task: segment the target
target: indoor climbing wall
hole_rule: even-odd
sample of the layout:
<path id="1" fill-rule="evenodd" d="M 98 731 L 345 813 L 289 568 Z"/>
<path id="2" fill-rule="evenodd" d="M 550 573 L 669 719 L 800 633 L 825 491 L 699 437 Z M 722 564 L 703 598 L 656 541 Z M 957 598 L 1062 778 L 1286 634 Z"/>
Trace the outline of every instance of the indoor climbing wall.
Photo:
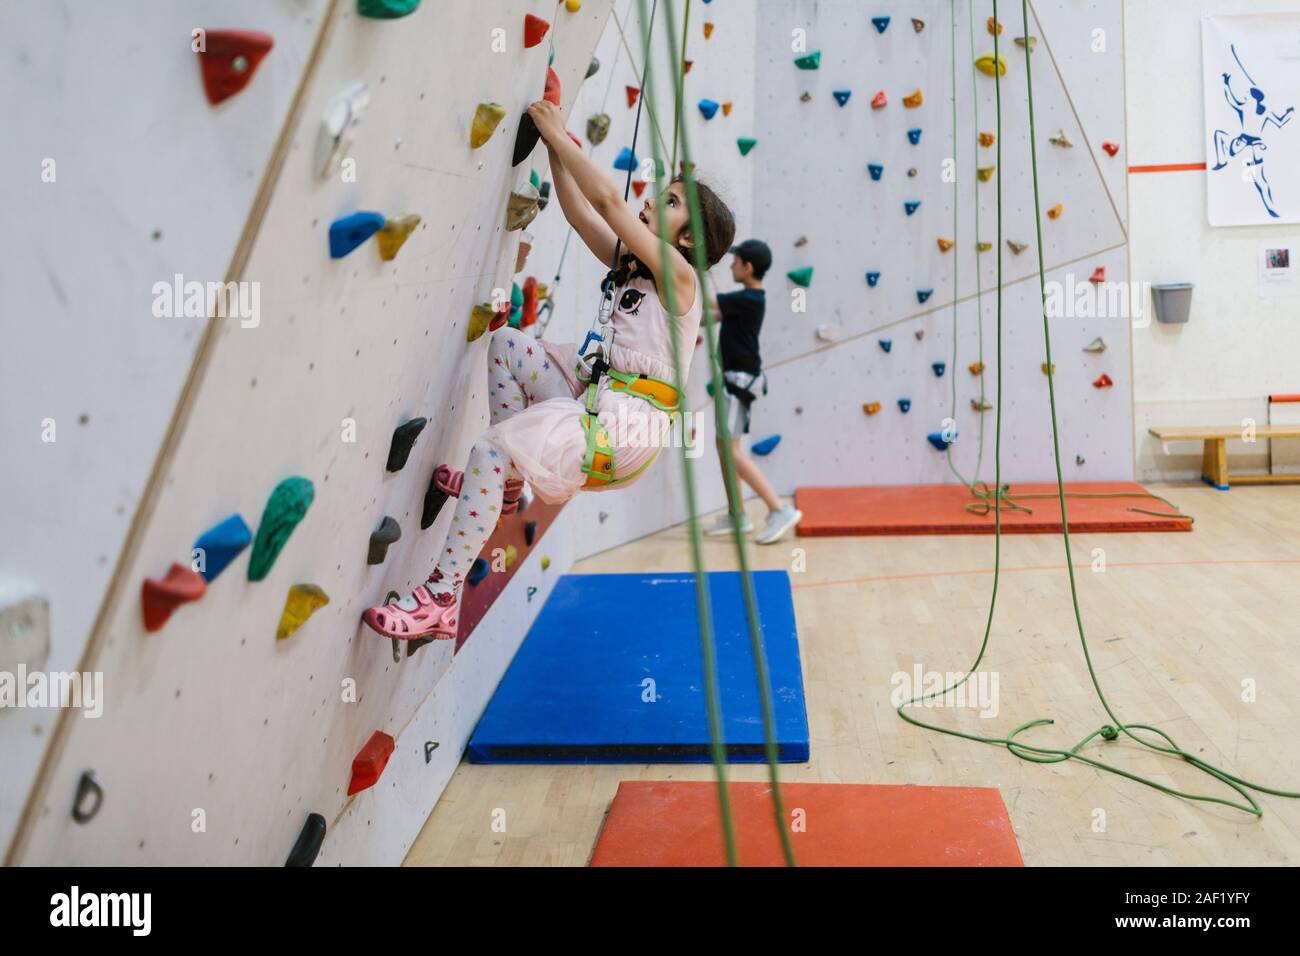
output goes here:
<path id="1" fill-rule="evenodd" d="M 1019 4 L 1001 3 L 1002 105 L 1003 244 L 997 247 L 997 160 L 995 86 L 990 63 L 992 2 L 918 2 L 869 8 L 847 0 L 759 6 L 755 107 L 754 230 L 774 248 L 763 346 L 771 392 L 755 415 L 753 440 L 783 436 L 765 463 L 782 493 L 798 485 L 935 484 L 956 480 L 941 449 L 955 430 L 952 462 L 963 478 L 993 480 L 993 408 L 996 403 L 997 269 L 1004 269 L 1003 356 L 1003 477 L 1020 482 L 1055 478 L 1034 231 L 1041 224 L 1049 289 L 1056 289 L 1061 307 L 1052 319 L 1054 379 L 1066 480 L 1119 480 L 1133 477 L 1124 131 L 1122 4 L 1119 0 L 1043 0 L 1032 4 L 1027 41 Z M 1024 42 L 1031 45 L 1042 220 L 1035 218 Z M 762 151 L 775 138 L 783 148 Z"/>
<path id="2" fill-rule="evenodd" d="M 103 608 L 89 595 L 78 626 L 86 642 L 83 669 L 104 673 L 104 717 L 65 716 L 36 785 L 33 811 L 14 843 L 18 863 L 282 863 L 311 822 L 328 826 L 321 862 L 398 863 L 447 781 L 478 715 L 556 577 L 573 559 L 568 534 L 544 509 L 526 509 L 503 532 L 499 571 L 510 578 L 465 641 L 396 648 L 359 624 L 360 611 L 424 579 L 451 517 L 428 493 L 435 465 L 460 462 L 485 423 L 486 304 L 510 287 L 519 232 L 506 229 L 512 193 L 526 195 L 534 160 L 511 164 L 522 109 L 544 91 L 550 55 L 567 112 L 611 9 L 608 0 L 420 4 L 414 0 L 334 0 L 317 4 L 256 4 L 282 11 L 280 21 L 222 5 L 221 24 L 266 32 L 275 42 L 241 33 L 212 48 L 207 90 L 229 98 L 214 105 L 205 97 L 188 31 L 211 10 L 194 3 L 173 24 L 185 52 L 153 65 L 151 129 L 164 117 L 180 130 L 160 172 L 138 171 L 130 193 L 157 207 L 124 215 L 106 202 L 98 220 L 106 306 L 81 295 L 69 311 L 113 315 L 117 332 L 80 343 L 75 331 L 95 322 L 69 313 L 59 347 L 79 353 L 87 390 L 147 391 L 153 444 L 141 435 L 131 463 L 98 447 L 73 450 L 79 480 L 125 511 L 113 536 L 95 526 L 69 529 L 64 546 L 32 549 L 73 560 L 118 565 Z M 256 285 L 258 307 L 252 316 L 178 319 L 171 350 L 156 345 L 148 289 L 181 270 L 198 281 L 226 278 Z M 25 241 L 48 257 L 28 268 L 64 296 L 56 257 L 63 221 L 46 212 Z M 194 247 L 206 257 L 135 263 L 130 244 L 137 231 L 158 249 Z M 121 111 L 78 101 L 59 109 L 68 123 L 96 123 Z M 14 561 L 49 586 L 77 584 L 77 571 Z M 112 71 L 101 95 L 117 104 L 138 92 Z M 129 26 L 121 20 L 84 31 L 98 43 Z M 78 426 L 79 405 L 69 408 L 67 433 L 95 429 L 99 415 Z M 156 44 L 128 60 L 147 60 L 172 41 L 161 27 Z M 49 68 L 57 72 L 78 56 L 70 44 Z M 65 614 L 57 593 L 51 603 L 56 622 Z M 143 135 L 141 158 L 158 147 Z M 140 266 L 134 285 L 120 272 Z"/>

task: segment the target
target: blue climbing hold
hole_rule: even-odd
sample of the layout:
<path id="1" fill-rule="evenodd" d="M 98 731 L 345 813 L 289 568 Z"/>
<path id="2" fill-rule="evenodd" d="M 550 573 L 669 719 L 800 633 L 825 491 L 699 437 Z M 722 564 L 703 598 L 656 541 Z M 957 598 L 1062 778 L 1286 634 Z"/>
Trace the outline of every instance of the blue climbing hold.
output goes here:
<path id="1" fill-rule="evenodd" d="M 236 514 L 206 531 L 195 541 L 194 550 L 202 552 L 202 568 L 196 568 L 205 581 L 211 583 L 252 541 L 252 533 L 240 515 Z"/>
<path id="2" fill-rule="evenodd" d="M 921 201 L 914 200 L 912 201 L 905 201 L 904 206 L 905 206 L 905 210 L 908 216 L 912 216 L 919 208 L 921 204 Z"/>
<path id="3" fill-rule="evenodd" d="M 909 141 L 912 145 L 919 145 L 922 135 L 922 129 L 918 128 L 908 130 L 907 136 Z"/>
<path id="4" fill-rule="evenodd" d="M 329 231 L 329 248 L 331 258 L 338 259 L 347 255 L 386 224 L 386 216 L 376 212 L 358 212 L 332 222 Z"/>
<path id="5" fill-rule="evenodd" d="M 883 165 L 875 164 L 869 164 L 867 167 L 873 181 L 880 181 L 883 175 L 884 169 Z"/>
<path id="6" fill-rule="evenodd" d="M 866 272 L 866 280 L 869 286 L 873 288 L 877 287 L 881 277 L 881 272 Z"/>
<path id="7" fill-rule="evenodd" d="M 946 371 L 946 363 L 942 362 L 934 362 L 932 365 L 932 369 L 936 377 L 943 377 Z"/>
<path id="8" fill-rule="evenodd" d="M 851 90 L 835 90 L 832 95 L 840 106 L 844 108 L 851 96 Z"/>
<path id="9" fill-rule="evenodd" d="M 885 33 L 890 23 L 891 19 L 889 16 L 878 16 L 872 18 L 872 22 L 879 34 Z"/>
<path id="10" fill-rule="evenodd" d="M 778 434 L 769 437 L 753 444 L 750 449 L 753 454 L 761 456 L 765 456 L 771 453 L 777 446 L 781 440 L 781 436 Z"/>
<path id="11" fill-rule="evenodd" d="M 613 168 L 623 171 L 634 171 L 638 165 L 638 161 L 631 148 L 624 147 L 617 157 L 613 164 Z"/>
<path id="12" fill-rule="evenodd" d="M 475 586 L 483 580 L 489 572 L 490 568 L 489 562 L 484 557 L 479 557 L 474 562 L 467 578 L 467 583 L 472 586 Z"/>
<path id="13" fill-rule="evenodd" d="M 945 437 L 945 433 L 937 432 L 928 435 L 927 439 L 935 449 L 941 452 L 946 451 L 957 437 L 956 433 L 952 433 L 951 438 Z"/>
<path id="14" fill-rule="evenodd" d="M 922 304 L 926 303 L 929 300 L 933 293 L 933 289 L 924 289 L 922 290 L 918 290 L 917 294 L 918 302 Z"/>
<path id="15" fill-rule="evenodd" d="M 892 348 L 892 340 L 888 339 L 879 339 L 879 347 L 887 354 L 891 352 Z"/>
<path id="16" fill-rule="evenodd" d="M 710 99 L 701 99 L 698 104 L 698 108 L 706 120 L 711 120 L 715 115 L 719 108 L 719 103 Z"/>
<path id="17" fill-rule="evenodd" d="M 899 409 L 902 413 L 906 413 L 910 411 L 911 405 L 911 400 L 908 398 L 902 398 L 898 400 Z"/>

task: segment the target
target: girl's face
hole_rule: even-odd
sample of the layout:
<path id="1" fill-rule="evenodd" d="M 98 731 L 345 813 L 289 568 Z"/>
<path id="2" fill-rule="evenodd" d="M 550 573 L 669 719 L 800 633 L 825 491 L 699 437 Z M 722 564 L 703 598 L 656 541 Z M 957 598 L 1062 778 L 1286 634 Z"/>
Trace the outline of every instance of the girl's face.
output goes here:
<path id="1" fill-rule="evenodd" d="M 680 240 L 683 245 L 690 246 L 689 237 L 682 237 L 689 223 L 689 215 L 683 190 L 682 183 L 672 183 L 666 191 L 658 197 L 646 199 L 639 217 L 654 235 L 660 235 L 659 226 L 659 214 L 656 203 L 662 204 L 670 243 L 676 245 Z"/>

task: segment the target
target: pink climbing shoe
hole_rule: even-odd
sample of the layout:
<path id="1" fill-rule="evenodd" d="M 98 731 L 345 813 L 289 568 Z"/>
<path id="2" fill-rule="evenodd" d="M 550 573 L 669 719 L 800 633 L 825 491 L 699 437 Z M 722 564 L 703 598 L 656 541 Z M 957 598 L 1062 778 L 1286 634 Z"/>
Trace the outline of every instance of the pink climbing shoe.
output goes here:
<path id="1" fill-rule="evenodd" d="M 502 511 L 502 515 L 514 513 L 520 509 L 520 502 L 524 494 L 525 484 L 522 479 L 507 479 L 504 484 Z"/>
<path id="2" fill-rule="evenodd" d="M 397 640 L 414 640 L 428 638 L 443 640 L 455 639 L 457 635 L 460 600 L 458 594 L 447 592 L 435 595 L 426 584 L 414 589 L 411 595 L 401 601 L 367 609 L 362 616 L 364 623 L 380 635 Z"/>

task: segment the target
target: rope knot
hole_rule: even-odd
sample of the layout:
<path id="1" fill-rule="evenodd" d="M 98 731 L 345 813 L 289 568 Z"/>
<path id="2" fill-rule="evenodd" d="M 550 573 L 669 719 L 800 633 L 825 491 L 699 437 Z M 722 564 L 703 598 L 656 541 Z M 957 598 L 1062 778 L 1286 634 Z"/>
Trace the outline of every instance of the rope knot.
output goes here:
<path id="1" fill-rule="evenodd" d="M 1101 729 L 1101 736 L 1107 741 L 1113 741 L 1118 739 L 1119 735 L 1119 731 L 1114 727 L 1110 725 L 1104 725 Z"/>

